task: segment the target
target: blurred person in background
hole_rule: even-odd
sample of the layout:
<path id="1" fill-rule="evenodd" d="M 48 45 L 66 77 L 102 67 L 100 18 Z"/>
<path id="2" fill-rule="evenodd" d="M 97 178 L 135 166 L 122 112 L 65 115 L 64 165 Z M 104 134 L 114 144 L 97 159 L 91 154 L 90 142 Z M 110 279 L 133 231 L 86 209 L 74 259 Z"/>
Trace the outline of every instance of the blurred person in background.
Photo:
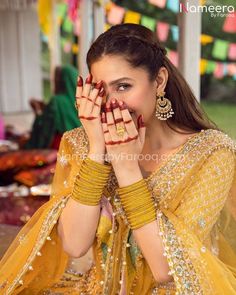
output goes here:
<path id="1" fill-rule="evenodd" d="M 58 66 L 55 68 L 54 81 L 54 94 L 51 98 L 48 104 L 46 104 L 42 101 L 31 99 L 30 103 L 36 115 L 32 128 L 29 140 L 25 145 L 24 148 L 31 149 L 53 148 L 58 149 L 60 142 L 63 133 L 77 127 L 81 126 L 74 104 L 76 84 L 78 73 L 77 69 L 70 65 Z"/>

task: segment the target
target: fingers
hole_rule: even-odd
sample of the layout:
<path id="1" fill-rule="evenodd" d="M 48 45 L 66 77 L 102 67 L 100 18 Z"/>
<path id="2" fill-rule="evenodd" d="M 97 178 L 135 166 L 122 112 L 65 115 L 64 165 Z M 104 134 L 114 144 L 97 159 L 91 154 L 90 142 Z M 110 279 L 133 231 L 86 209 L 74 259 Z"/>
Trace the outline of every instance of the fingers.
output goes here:
<path id="1" fill-rule="evenodd" d="M 100 115 L 101 111 L 102 104 L 103 98 L 105 95 L 105 89 L 102 87 L 98 94 L 93 107 L 92 114 L 93 116 L 98 117 Z"/>
<path id="2" fill-rule="evenodd" d="M 111 104 L 109 101 L 106 105 L 106 115 L 107 125 L 112 141 L 117 142 L 120 140 L 117 133 L 116 126 L 114 120 L 112 109 L 112 107 L 116 107 L 113 102 L 112 106 L 111 106 Z"/>
<path id="3" fill-rule="evenodd" d="M 86 79 L 84 87 L 82 88 L 82 92 L 80 98 L 80 113 L 84 113 L 85 107 L 87 102 L 87 98 L 90 92 L 92 80 L 93 78 L 91 74 L 89 74 L 89 75 Z"/>
<path id="4" fill-rule="evenodd" d="M 105 144 L 108 145 L 112 144 L 112 141 L 110 133 L 108 129 L 107 122 L 107 120 L 105 112 L 102 112 L 101 117 L 102 127 L 104 135 Z"/>
<path id="5" fill-rule="evenodd" d="M 143 118 L 143 115 L 140 115 L 137 120 L 138 125 L 138 129 L 139 137 L 141 144 L 143 145 L 145 141 L 145 137 L 146 129 Z"/>
<path id="6" fill-rule="evenodd" d="M 116 100 L 112 100 L 112 103 L 108 102 L 106 105 L 106 118 L 107 130 L 108 130 L 113 144 L 124 143 L 138 138 L 139 133 L 138 132 L 131 116 L 126 106 L 123 102 L 119 102 L 119 104 Z"/>
<path id="7" fill-rule="evenodd" d="M 123 101 L 120 101 L 119 104 L 121 112 L 122 117 L 125 124 L 125 127 L 128 133 L 131 138 L 134 138 L 138 136 L 138 132 L 135 125 L 133 120 L 126 106 Z"/>
<path id="8" fill-rule="evenodd" d="M 82 119 L 88 119 L 90 120 L 95 119 L 100 115 L 101 109 L 101 105 L 105 92 L 103 88 L 102 90 L 102 80 L 97 83 L 96 83 L 94 88 L 92 89 L 91 85 L 93 77 L 90 73 L 89 75 L 86 79 L 84 87 L 83 85 L 83 81 L 82 77 L 79 77 L 77 82 L 76 95 L 76 101 L 78 112 L 79 118 Z"/>
<path id="9" fill-rule="evenodd" d="M 100 92 L 102 85 L 103 82 L 101 81 L 99 81 L 95 86 L 93 90 L 86 96 L 86 92 L 82 94 L 82 98 L 84 97 L 86 101 L 85 107 L 84 110 L 87 114 L 92 112 L 97 97 L 99 92 Z"/>
<path id="10" fill-rule="evenodd" d="M 77 80 L 76 95 L 76 102 L 75 102 L 77 106 L 77 112 L 80 106 L 80 101 L 82 93 L 83 87 L 83 79 L 80 75 Z"/>

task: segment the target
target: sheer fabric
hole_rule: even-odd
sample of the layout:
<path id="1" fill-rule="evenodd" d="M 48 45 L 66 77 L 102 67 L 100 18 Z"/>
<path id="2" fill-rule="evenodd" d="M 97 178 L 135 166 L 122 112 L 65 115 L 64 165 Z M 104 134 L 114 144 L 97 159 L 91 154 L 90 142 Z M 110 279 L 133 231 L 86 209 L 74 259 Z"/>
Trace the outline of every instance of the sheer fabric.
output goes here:
<path id="1" fill-rule="evenodd" d="M 57 221 L 70 195 L 75 178 L 80 168 L 81 163 L 88 153 L 88 141 L 83 128 L 77 128 L 64 134 L 60 147 L 57 165 L 53 183 L 53 191 L 49 202 L 41 207 L 19 233 L 0 263 L 0 294 L 142 294 L 200 294 L 209 295 L 236 294 L 236 246 L 235 242 L 236 192 L 236 143 L 222 132 L 210 129 L 203 131 L 189 139 L 180 150 L 146 179 L 148 186 L 157 205 L 157 224 L 160 228 L 165 250 L 164 254 L 167 258 L 174 281 L 164 284 L 159 284 L 155 281 L 151 271 L 132 235 L 125 213 L 121 205 L 116 189 L 118 185 L 113 170 L 110 175 L 108 183 L 104 190 L 101 202 L 101 214 L 95 240 L 93 246 L 94 261 L 90 269 L 84 274 L 71 273 L 67 270 L 68 256 L 63 250 L 57 231 Z"/>

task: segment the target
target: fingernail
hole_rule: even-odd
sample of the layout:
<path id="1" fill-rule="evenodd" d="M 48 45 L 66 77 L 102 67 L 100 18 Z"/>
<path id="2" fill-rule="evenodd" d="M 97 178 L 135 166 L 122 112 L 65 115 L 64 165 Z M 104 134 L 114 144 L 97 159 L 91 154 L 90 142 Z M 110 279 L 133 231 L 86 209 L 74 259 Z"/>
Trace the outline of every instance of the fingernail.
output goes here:
<path id="1" fill-rule="evenodd" d="M 107 123 L 106 116 L 107 115 L 103 112 L 102 111 L 101 118 L 101 122 L 103 123 Z"/>
<path id="2" fill-rule="evenodd" d="M 102 80 L 100 81 L 97 83 L 96 83 L 95 87 L 96 89 L 100 89 L 102 85 L 103 81 Z"/>
<path id="3" fill-rule="evenodd" d="M 126 104 L 122 101 L 119 101 L 119 106 L 121 110 L 123 110 L 127 108 Z"/>
<path id="4" fill-rule="evenodd" d="M 140 115 L 138 118 L 138 128 L 146 127 L 145 126 L 143 118 L 143 115 Z"/>
<path id="5" fill-rule="evenodd" d="M 112 109 L 118 108 L 119 106 L 119 105 L 116 99 L 113 99 L 111 103 L 112 105 Z"/>
<path id="6" fill-rule="evenodd" d="M 103 97 L 105 94 L 105 89 L 102 87 L 100 90 L 98 95 L 101 97 Z"/>
<path id="7" fill-rule="evenodd" d="M 83 79 L 80 75 L 77 81 L 77 85 L 78 87 L 82 87 L 83 85 Z"/>
<path id="8" fill-rule="evenodd" d="M 111 107 L 110 103 L 106 103 L 106 107 L 104 108 L 106 108 L 106 112 L 111 112 Z"/>
<path id="9" fill-rule="evenodd" d="M 90 75 L 86 78 L 86 84 L 91 84 L 92 82 L 92 77 L 93 79 L 92 74 L 88 74 Z"/>

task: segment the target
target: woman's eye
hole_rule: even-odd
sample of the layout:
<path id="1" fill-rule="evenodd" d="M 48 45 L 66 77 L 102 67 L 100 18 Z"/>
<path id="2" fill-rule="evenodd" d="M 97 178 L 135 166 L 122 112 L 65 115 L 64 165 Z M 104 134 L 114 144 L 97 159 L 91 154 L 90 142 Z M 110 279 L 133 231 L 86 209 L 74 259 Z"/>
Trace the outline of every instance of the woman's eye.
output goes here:
<path id="1" fill-rule="evenodd" d="M 122 91 L 126 90 L 132 86 L 128 84 L 120 84 L 119 86 L 118 84 L 117 91 Z"/>

